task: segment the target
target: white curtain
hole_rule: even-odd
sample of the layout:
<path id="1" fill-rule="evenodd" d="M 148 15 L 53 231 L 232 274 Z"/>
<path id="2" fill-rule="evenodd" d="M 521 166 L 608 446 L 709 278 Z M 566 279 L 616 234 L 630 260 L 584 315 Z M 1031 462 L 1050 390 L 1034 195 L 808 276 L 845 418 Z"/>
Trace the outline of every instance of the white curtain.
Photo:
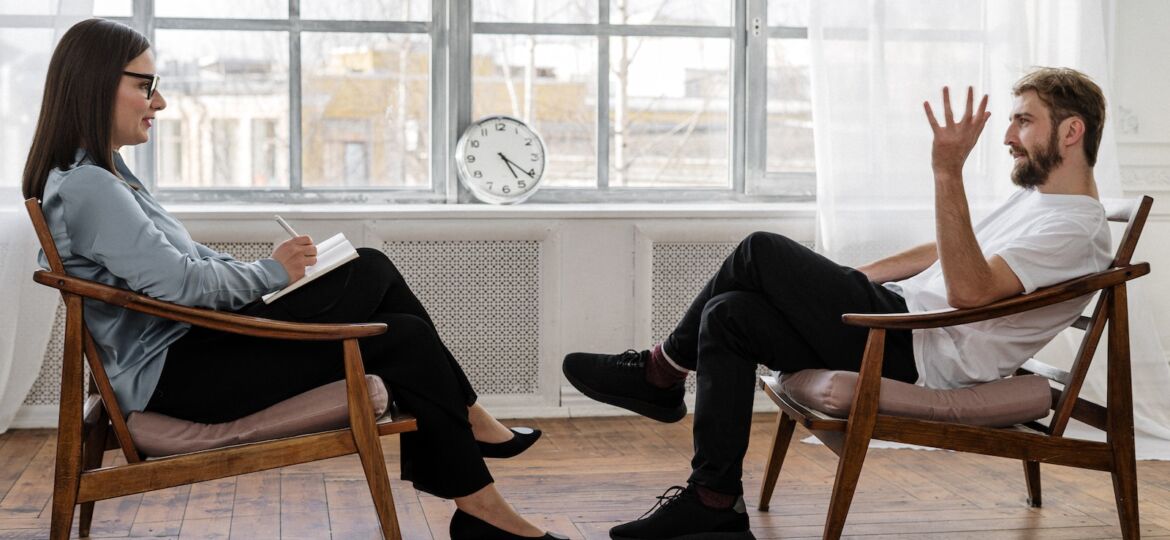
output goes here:
<path id="1" fill-rule="evenodd" d="M 818 0 L 811 3 L 810 29 L 818 195 L 818 245 L 825 254 L 844 264 L 857 265 L 933 239 L 933 183 L 930 166 L 931 133 L 921 103 L 928 99 L 941 111 L 941 86 L 950 86 L 958 108 L 969 84 L 978 94 L 988 93 L 992 116 L 963 173 L 973 216 L 977 221 L 1015 189 L 1009 178 L 1011 162 L 1002 143 L 1012 104 L 1011 85 L 1033 65 L 1075 67 L 1094 78 L 1110 98 L 1107 33 L 1113 7 L 1104 0 L 987 0 L 979 1 L 895 0 Z M 1131 285 L 1132 348 L 1135 388 L 1135 421 L 1139 435 L 1139 449 L 1145 457 L 1170 458 L 1170 448 L 1158 450 L 1158 438 L 1170 440 L 1170 400 L 1164 392 L 1170 385 L 1170 373 L 1140 280 Z M 1120 172 L 1112 123 L 1107 123 L 1095 175 L 1103 197 L 1121 197 Z M 1082 396 L 1104 404 L 1104 363 L 1099 356 Z M 1067 340 L 1058 340 L 1040 356 L 1054 363 L 1069 357 Z"/>
<path id="2" fill-rule="evenodd" d="M 0 303 L 0 434 L 7 430 L 39 373 L 58 301 L 56 291 L 33 283 L 31 279 L 39 247 L 23 206 L 19 187 L 21 174 L 36 123 L 46 70 L 55 44 L 71 25 L 92 15 L 93 1 L 62 0 L 55 5 L 51 18 L 52 26 L 31 28 L 0 25 L 0 118 L 5 119 L 0 125 L 0 289 L 3 299 Z M 0 17 L 24 14 L 3 12 Z M 45 9 L 38 4 L 34 8 Z"/>

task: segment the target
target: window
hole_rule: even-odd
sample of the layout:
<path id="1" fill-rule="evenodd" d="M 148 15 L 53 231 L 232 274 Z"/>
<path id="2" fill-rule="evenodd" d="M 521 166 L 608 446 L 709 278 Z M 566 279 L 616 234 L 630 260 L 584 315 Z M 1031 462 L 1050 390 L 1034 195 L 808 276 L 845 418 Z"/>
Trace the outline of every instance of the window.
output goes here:
<path id="1" fill-rule="evenodd" d="M 24 167 L 37 121 L 37 116 L 50 53 L 46 50 L 53 38 L 52 28 L 5 27 L 2 22 L 5 18 L 0 14 L 0 116 L 3 120 L 0 124 L 0 188 L 14 188 L 20 185 Z"/>
<path id="2" fill-rule="evenodd" d="M 735 164 L 736 147 L 743 147 L 742 118 L 735 118 L 733 103 L 741 97 L 746 72 L 733 69 L 745 52 L 734 36 L 745 13 L 733 13 L 737 3 L 696 0 L 481 0 L 473 2 L 471 59 L 472 117 L 503 113 L 527 121 L 546 139 L 549 155 L 547 186 L 532 199 L 538 201 L 569 200 L 701 200 L 743 198 L 742 166 Z"/>
<path id="3" fill-rule="evenodd" d="M 171 122 L 198 127 L 193 131 L 156 132 L 153 141 L 159 166 L 155 173 L 155 183 L 163 194 L 172 187 L 184 190 L 219 189 L 245 190 L 289 188 L 288 166 L 273 163 L 279 154 L 287 159 L 289 113 L 289 36 L 287 32 L 226 30 L 159 29 L 155 31 L 156 66 L 166 83 L 159 90 L 167 100 L 167 108 L 156 116 L 163 123 Z M 162 166 L 173 135 L 182 138 L 177 144 L 197 160 L 193 169 L 173 178 Z M 156 7 L 165 12 L 175 9 L 190 9 L 187 3 L 174 4 L 161 0 Z"/>
<path id="4" fill-rule="evenodd" d="M 453 202 L 467 200 L 449 163 L 462 126 L 484 115 L 505 114 L 525 120 L 544 137 L 549 153 L 548 175 L 534 202 L 770 200 L 812 197 L 815 191 L 807 26 L 808 0 L 476 0 L 373 0 L 353 2 L 322 0 L 97 0 L 93 12 L 145 30 L 153 42 L 168 108 L 159 115 L 153 141 L 131 152 L 136 173 L 165 200 L 339 200 Z M 0 46 L 6 54 L 24 27 L 52 28 L 52 17 L 0 0 Z"/>
<path id="5" fill-rule="evenodd" d="M 301 121 L 303 186 L 313 189 L 364 187 L 410 190 L 429 189 L 431 185 L 429 141 L 430 111 L 430 63 L 431 45 L 428 37 L 408 34 L 372 34 L 331 33 L 302 33 Z M 351 173 L 355 171 L 347 165 L 353 152 L 348 145 L 360 145 L 363 163 L 360 182 Z M 413 12 L 405 5 L 402 15 L 408 18 Z"/>
<path id="6" fill-rule="evenodd" d="M 597 39 L 578 36 L 526 36 L 481 34 L 474 36 L 471 45 L 472 119 L 500 113 L 524 120 L 542 136 L 550 153 L 544 187 L 589 188 L 597 185 Z"/>
<path id="7" fill-rule="evenodd" d="M 760 194 L 772 193 L 811 198 L 816 194 L 810 63 L 810 52 L 807 36 L 808 0 L 767 0 L 767 41 L 763 51 L 766 74 L 763 109 L 768 113 L 762 118 L 764 125 L 749 130 L 759 129 L 765 132 L 763 155 L 749 155 L 748 160 L 754 160 L 755 182 L 748 189 Z"/>
<path id="8" fill-rule="evenodd" d="M 343 145 L 343 154 L 344 164 L 341 176 L 344 185 L 351 186 L 363 186 L 369 184 L 369 147 L 367 143 L 361 142 L 348 142 Z"/>
<path id="9" fill-rule="evenodd" d="M 371 185 L 369 162 L 372 129 L 369 121 L 360 120 L 331 120 L 323 124 L 322 156 L 323 168 L 318 185 L 341 187 L 358 187 Z"/>
<path id="10" fill-rule="evenodd" d="M 239 121 L 235 119 L 224 119 L 220 118 L 211 120 L 210 139 L 210 152 L 203 154 L 203 160 L 211 174 L 209 179 L 204 179 L 203 185 L 210 185 L 218 187 L 243 187 L 249 185 L 239 173 L 241 168 L 238 144 Z"/>
<path id="11" fill-rule="evenodd" d="M 252 185 L 260 187 L 277 186 L 278 180 L 277 174 L 281 169 L 278 158 L 280 154 L 278 148 L 283 145 L 281 139 L 277 135 L 277 121 L 273 119 L 252 119 L 251 124 L 251 155 Z"/>
<path id="12" fill-rule="evenodd" d="M 182 186 L 184 175 L 188 174 L 184 167 L 184 148 L 182 143 L 187 137 L 183 134 L 183 121 L 175 120 L 158 120 L 155 124 L 157 136 L 162 141 L 159 146 L 158 176 L 161 178 L 176 179 Z"/>

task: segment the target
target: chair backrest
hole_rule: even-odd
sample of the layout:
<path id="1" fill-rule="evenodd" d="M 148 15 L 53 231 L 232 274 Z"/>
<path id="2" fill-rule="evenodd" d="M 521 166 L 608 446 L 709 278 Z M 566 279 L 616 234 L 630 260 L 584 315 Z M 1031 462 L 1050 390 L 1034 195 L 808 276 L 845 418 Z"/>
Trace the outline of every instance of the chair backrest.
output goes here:
<path id="1" fill-rule="evenodd" d="M 1127 226 L 1118 247 L 1111 267 L 1118 267 L 1125 266 L 1129 264 L 1147 219 L 1153 200 L 1149 195 L 1134 199 L 1105 199 L 1101 201 L 1105 207 L 1108 220 L 1112 222 L 1125 222 Z"/>
<path id="2" fill-rule="evenodd" d="M 1111 299 L 1111 289 L 1106 289 L 1099 294 L 1091 316 L 1081 316 L 1073 326 L 1085 332 L 1070 370 L 1064 372 L 1034 361 L 1025 364 L 1024 368 L 1062 384 L 1063 390 L 1053 390 L 1057 403 L 1053 406 L 1054 414 L 1045 431 L 1053 435 L 1062 435 L 1075 411 L 1079 420 L 1083 416 L 1089 419 L 1087 423 L 1103 429 L 1099 424 L 1103 421 L 1103 409 L 1079 398 L 1079 394 L 1110 315 L 1108 307 Z M 1116 268 L 1128 266 L 1138 243 L 1153 202 L 1151 197 L 1144 196 L 1134 199 L 1102 199 L 1109 221 L 1127 224 L 1110 267 Z M 1095 416 L 1097 421 L 1091 419 Z"/>
<path id="3" fill-rule="evenodd" d="M 69 362 L 73 358 L 80 360 L 83 352 L 89 368 L 91 388 L 96 388 L 100 400 L 91 403 L 87 402 L 82 417 L 91 418 L 91 407 L 103 406 L 108 415 L 118 442 L 128 463 L 140 462 L 142 458 L 135 446 L 101 359 L 100 354 L 93 339 L 85 325 L 83 317 L 77 316 L 81 330 L 80 350 L 73 356 L 67 350 L 63 357 L 63 362 Z M 25 204 L 42 249 L 47 257 L 51 274 L 66 274 L 63 263 L 48 226 L 38 200 L 34 198 L 26 199 Z M 73 309 L 82 309 L 82 301 L 70 302 L 68 298 L 75 295 L 61 291 L 62 297 L 66 304 L 67 311 Z M 68 388 L 67 381 L 62 380 L 62 392 L 73 391 Z M 82 392 L 82 387 L 78 387 L 75 391 Z M 72 345 L 65 343 L 66 349 Z"/>

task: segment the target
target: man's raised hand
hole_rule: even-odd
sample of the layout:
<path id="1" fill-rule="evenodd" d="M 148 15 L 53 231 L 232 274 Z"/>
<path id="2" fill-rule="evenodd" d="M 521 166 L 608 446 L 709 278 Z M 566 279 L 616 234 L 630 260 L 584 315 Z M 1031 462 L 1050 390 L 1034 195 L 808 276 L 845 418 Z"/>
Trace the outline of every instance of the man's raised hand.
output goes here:
<path id="1" fill-rule="evenodd" d="M 934 135 L 932 150 L 932 168 L 937 173 L 961 175 L 964 162 L 975 145 L 990 115 L 986 109 L 988 98 L 986 94 L 982 97 L 978 110 L 973 112 L 974 93 L 972 87 L 968 87 L 965 111 L 962 117 L 956 122 L 952 110 L 948 86 L 942 89 L 944 110 L 944 125 L 939 124 L 928 101 L 924 102 L 925 111 Z"/>

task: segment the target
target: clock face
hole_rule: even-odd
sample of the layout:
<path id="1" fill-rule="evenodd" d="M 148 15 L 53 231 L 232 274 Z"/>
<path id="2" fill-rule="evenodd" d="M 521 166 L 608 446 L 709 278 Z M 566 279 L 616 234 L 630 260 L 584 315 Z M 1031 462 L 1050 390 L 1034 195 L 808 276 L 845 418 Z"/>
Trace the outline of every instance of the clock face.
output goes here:
<path id="1" fill-rule="evenodd" d="M 517 203 L 531 196 L 536 190 L 545 170 L 546 160 L 544 145 L 538 134 L 521 121 L 507 116 L 495 116 L 482 119 L 470 125 L 458 142 L 455 155 L 459 176 L 464 185 L 480 200 L 493 203 Z"/>

